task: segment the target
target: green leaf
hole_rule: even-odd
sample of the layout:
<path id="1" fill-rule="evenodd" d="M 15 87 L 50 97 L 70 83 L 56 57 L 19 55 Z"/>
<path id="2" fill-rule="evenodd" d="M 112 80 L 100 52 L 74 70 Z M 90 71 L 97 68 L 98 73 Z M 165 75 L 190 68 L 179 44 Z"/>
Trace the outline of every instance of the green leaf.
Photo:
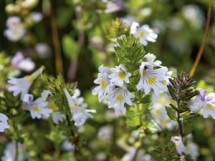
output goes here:
<path id="1" fill-rule="evenodd" d="M 77 60 L 79 51 L 80 49 L 78 43 L 72 39 L 72 37 L 68 35 L 65 35 L 62 40 L 62 45 L 65 56 L 71 59 L 72 60 Z"/>
<path id="2" fill-rule="evenodd" d="M 169 106 L 165 106 L 168 116 L 173 120 L 177 120 L 177 118 L 175 109 L 174 109 Z"/>

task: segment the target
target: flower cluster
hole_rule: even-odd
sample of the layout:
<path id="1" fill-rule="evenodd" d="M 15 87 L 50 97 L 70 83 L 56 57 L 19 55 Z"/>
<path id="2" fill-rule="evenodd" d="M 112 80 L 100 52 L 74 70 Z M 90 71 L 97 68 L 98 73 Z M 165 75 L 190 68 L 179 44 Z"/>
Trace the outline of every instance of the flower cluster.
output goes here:
<path id="1" fill-rule="evenodd" d="M 131 77 L 131 73 L 127 71 L 126 67 L 120 64 L 120 65 L 110 69 L 106 67 L 103 66 L 103 65 L 99 67 L 99 72 L 98 77 L 94 82 L 94 83 L 99 85 L 93 89 L 93 93 L 94 95 L 98 94 L 98 97 L 100 102 L 103 100 L 108 104 L 109 108 L 115 108 L 115 111 L 116 115 L 124 114 L 126 111 L 125 104 L 130 105 L 131 107 L 132 103 L 131 99 L 135 97 L 135 95 L 128 90 L 126 86 L 126 84 L 130 83 L 129 78 Z M 145 92 L 145 94 L 149 94 L 152 88 L 156 95 L 159 95 L 161 90 L 162 91 L 166 92 L 167 90 L 167 81 L 171 74 L 169 73 L 167 68 L 162 66 L 161 67 L 161 62 L 157 60 L 155 61 L 156 58 L 155 55 L 148 53 L 148 54 L 144 56 L 145 61 L 141 63 L 139 71 L 140 75 L 140 79 L 139 82 L 136 87 L 137 89 Z"/>
<path id="2" fill-rule="evenodd" d="M 97 111 L 93 110 L 85 109 L 87 108 L 87 104 L 84 103 L 84 99 L 81 97 L 80 96 L 80 90 L 76 89 L 73 95 L 71 96 L 67 90 L 68 89 L 64 89 L 64 92 L 67 99 L 70 110 L 72 115 L 72 119 L 75 123 L 75 126 L 80 127 L 84 124 L 87 119 L 87 118 L 91 118 L 93 117 L 90 113 L 90 112 L 94 113 Z"/>
<path id="3" fill-rule="evenodd" d="M 127 72 L 125 67 L 122 65 L 120 65 L 110 69 L 105 67 L 103 65 L 99 67 L 99 72 L 98 77 L 94 82 L 99 85 L 93 89 L 93 93 L 94 95 L 98 94 L 99 99 L 100 103 L 103 99 L 108 105 L 110 109 L 111 107 L 115 108 L 115 111 L 116 115 L 119 115 L 125 113 L 126 109 L 125 107 L 125 103 L 129 105 L 132 105 L 131 99 L 134 98 L 134 94 L 130 93 L 128 89 L 126 87 L 126 83 L 129 83 L 129 78 L 131 75 L 131 73 Z"/>

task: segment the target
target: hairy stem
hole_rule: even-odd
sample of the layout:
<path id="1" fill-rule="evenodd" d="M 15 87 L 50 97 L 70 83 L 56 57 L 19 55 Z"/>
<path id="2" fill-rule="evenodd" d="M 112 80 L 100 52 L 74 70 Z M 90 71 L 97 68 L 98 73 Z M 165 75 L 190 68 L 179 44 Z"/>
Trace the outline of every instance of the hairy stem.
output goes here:
<path id="1" fill-rule="evenodd" d="M 200 48 L 198 52 L 194 63 L 191 70 L 189 75 L 191 76 L 189 77 L 193 77 L 195 72 L 200 60 L 205 47 L 206 42 L 209 28 L 210 21 L 211 17 L 212 7 L 212 1 L 211 1 L 208 7 L 207 18 L 205 29 L 201 44 Z"/>

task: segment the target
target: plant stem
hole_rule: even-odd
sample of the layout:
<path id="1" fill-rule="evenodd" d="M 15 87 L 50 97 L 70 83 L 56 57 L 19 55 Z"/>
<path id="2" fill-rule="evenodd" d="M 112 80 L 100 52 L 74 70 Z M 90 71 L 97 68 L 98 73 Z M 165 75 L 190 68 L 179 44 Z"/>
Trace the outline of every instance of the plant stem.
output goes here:
<path id="1" fill-rule="evenodd" d="M 179 134 L 181 137 L 183 141 L 183 127 L 181 119 L 180 114 L 181 113 L 177 112 L 177 120 L 179 128 Z"/>
<path id="2" fill-rule="evenodd" d="M 18 161 L 18 143 L 19 142 L 15 141 L 15 160 L 13 161 Z"/>
<path id="3" fill-rule="evenodd" d="M 55 51 L 55 66 L 56 74 L 61 73 L 63 74 L 63 67 L 62 60 L 61 51 L 59 39 L 57 27 L 56 21 L 54 16 L 53 5 L 53 1 L 51 0 L 50 3 L 51 4 L 50 7 L 50 16 L 51 30 L 52 34 L 53 44 Z"/>
<path id="4" fill-rule="evenodd" d="M 210 21 L 211 17 L 212 7 L 212 1 L 211 1 L 208 7 L 207 17 L 205 29 L 201 44 L 200 48 L 198 52 L 194 63 L 191 70 L 189 75 L 191 76 L 189 77 L 193 77 L 196 70 L 197 66 L 198 65 L 200 60 L 205 47 L 206 42 L 209 28 Z"/>

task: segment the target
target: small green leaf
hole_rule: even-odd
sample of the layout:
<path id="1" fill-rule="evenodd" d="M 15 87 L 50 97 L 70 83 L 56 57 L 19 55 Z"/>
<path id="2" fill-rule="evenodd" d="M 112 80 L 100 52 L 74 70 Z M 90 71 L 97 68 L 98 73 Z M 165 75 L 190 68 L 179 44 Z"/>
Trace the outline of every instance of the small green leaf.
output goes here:
<path id="1" fill-rule="evenodd" d="M 72 39 L 72 37 L 68 35 L 66 35 L 63 37 L 62 44 L 63 50 L 66 57 L 70 58 L 72 60 L 77 60 L 79 51 L 80 49 L 78 43 Z"/>
<path id="2" fill-rule="evenodd" d="M 176 113 L 176 111 L 172 108 L 169 106 L 165 106 L 168 116 L 173 120 L 177 120 Z"/>

